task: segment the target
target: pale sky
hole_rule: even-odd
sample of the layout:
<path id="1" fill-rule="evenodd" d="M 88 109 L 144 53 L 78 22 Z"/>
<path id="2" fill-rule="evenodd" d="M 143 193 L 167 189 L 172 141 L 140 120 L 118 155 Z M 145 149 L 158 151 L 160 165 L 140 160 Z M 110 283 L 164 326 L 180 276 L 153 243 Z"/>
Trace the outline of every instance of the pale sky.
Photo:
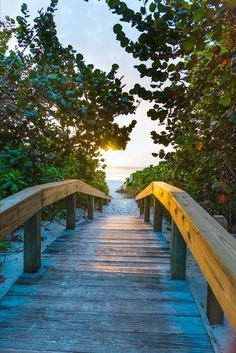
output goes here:
<path id="1" fill-rule="evenodd" d="M 117 63 L 120 67 L 118 73 L 120 77 L 124 75 L 124 82 L 127 90 L 133 87 L 136 82 L 140 82 L 139 74 L 133 66 L 137 63 L 130 54 L 126 53 L 115 38 L 113 31 L 113 25 L 118 22 L 117 16 L 111 13 L 104 1 L 92 0 L 86 2 L 83 0 L 59 0 L 58 10 L 56 14 L 56 20 L 59 39 L 65 45 L 71 44 L 78 52 L 82 53 L 85 59 L 86 63 L 90 63 L 102 70 L 109 71 L 113 63 Z M 128 124 L 134 117 L 137 121 L 137 124 L 131 135 L 131 139 L 125 151 L 110 151 L 104 154 L 105 159 L 108 166 L 107 171 L 108 177 L 114 174 L 115 167 L 144 167 L 158 162 L 157 158 L 152 157 L 151 153 L 157 151 L 150 135 L 150 131 L 158 129 L 158 125 L 145 115 L 149 104 L 145 102 L 141 102 L 136 114 L 117 118 L 117 122 L 121 124 Z M 20 12 L 20 7 L 23 2 L 27 3 L 32 17 L 37 16 L 37 10 L 41 8 L 49 6 L 50 0 L 0 0 L 0 12 L 1 18 L 7 15 L 11 17 L 16 17 Z M 133 34 L 128 25 L 124 24 L 131 35 Z M 134 3 L 134 0 L 127 0 L 126 3 Z M 123 174 L 129 174 L 129 170 Z M 145 83 L 148 84 L 148 79 Z"/>

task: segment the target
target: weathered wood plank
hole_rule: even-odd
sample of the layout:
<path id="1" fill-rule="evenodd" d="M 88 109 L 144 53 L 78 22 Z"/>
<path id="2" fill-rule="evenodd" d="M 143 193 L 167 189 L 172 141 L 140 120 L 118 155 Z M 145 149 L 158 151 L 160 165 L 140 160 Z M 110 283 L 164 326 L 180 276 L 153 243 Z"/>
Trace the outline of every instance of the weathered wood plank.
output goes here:
<path id="1" fill-rule="evenodd" d="M 91 220 L 93 220 L 94 216 L 94 197 L 90 195 L 88 197 L 88 218 Z"/>
<path id="2" fill-rule="evenodd" d="M 78 180 L 66 180 L 66 181 L 50 183 L 28 188 L 0 201 L 0 239 L 2 239 L 20 226 L 31 217 L 43 208 L 60 200 L 65 198 L 70 195 L 79 192 L 101 198 L 109 201 L 111 197 L 91 186 Z"/>
<path id="3" fill-rule="evenodd" d="M 144 199 L 140 199 L 142 200 L 139 200 L 139 204 L 140 214 L 141 216 L 144 212 Z"/>
<path id="4" fill-rule="evenodd" d="M 66 228 L 69 229 L 74 229 L 76 224 L 76 193 L 75 193 L 66 197 L 66 208 L 67 212 L 66 217 Z"/>
<path id="5" fill-rule="evenodd" d="M 144 200 L 144 220 L 145 222 L 149 222 L 150 220 L 150 196 L 147 196 Z"/>
<path id="6" fill-rule="evenodd" d="M 78 331 L 86 331 L 91 324 L 97 332 L 136 332 L 142 332 L 158 334 L 161 328 L 161 331 L 169 334 L 176 333 L 181 334 L 186 330 L 186 326 L 190 326 L 195 335 L 205 334 L 205 329 L 202 323 L 201 317 L 177 316 L 164 315 L 160 314 L 154 315 L 140 315 L 135 313 L 129 318 L 127 314 L 113 314 L 115 313 L 97 315 L 93 314 L 76 312 L 71 312 L 70 315 L 65 315 L 64 312 L 59 311 L 55 311 L 53 315 L 51 311 L 39 311 L 36 309 L 32 308 L 32 313 L 17 311 L 0 311 L 0 327 L 12 327 L 16 328 L 20 326 L 28 329 L 34 325 L 34 328 L 47 329 L 50 324 L 51 329 L 61 330 L 65 331 L 73 329 L 76 327 Z M 117 325 L 113 325 L 115 321 Z"/>
<path id="7" fill-rule="evenodd" d="M 128 217 L 114 220 L 109 225 L 117 230 L 107 230 L 109 217 L 93 221 L 98 228 L 91 227 L 92 223 L 82 224 L 72 233 L 67 232 L 50 245 L 43 256 L 43 266 L 37 274 L 23 274 L 0 304 L 0 353 L 66 352 L 95 353 L 107 352 L 112 353 L 167 353 L 214 353 L 186 281 L 171 281 L 168 275 L 169 247 L 163 236 L 150 230 L 150 226 L 146 224 L 146 232 L 139 222 L 136 222 L 136 232 L 124 229 L 119 231 L 119 226 L 128 223 L 133 224 Z M 137 241 L 135 246 L 135 236 Z"/>
<path id="8" fill-rule="evenodd" d="M 207 297 L 206 312 L 208 320 L 211 325 L 222 325 L 224 322 L 224 313 L 219 303 L 211 289 L 209 285 L 207 287 Z"/>
<path id="9" fill-rule="evenodd" d="M 186 277 L 186 244 L 178 228 L 174 222 L 172 220 L 172 234 L 171 245 L 170 266 L 171 278 L 174 279 L 180 279 L 184 280 Z"/>
<path id="10" fill-rule="evenodd" d="M 109 332 L 95 332 L 88 327 L 88 331 L 80 331 L 74 330 L 69 333 L 67 331 L 48 329 L 30 329 L 30 334 L 23 328 L 14 333 L 14 329 L 9 328 L 5 328 L 6 335 L 0 332 L 1 347 L 8 349 L 12 349 L 17 342 L 18 349 L 25 349 L 38 350 L 38 344 L 43 342 L 44 350 L 65 352 L 88 353 L 94 352 L 98 353 L 102 352 L 121 353 L 125 352 L 132 353 L 136 352 L 151 353 L 156 350 L 159 353 L 164 353 L 168 352 L 175 353 L 191 353 L 212 353 L 212 349 L 205 335 L 200 335 L 192 336 L 190 332 L 184 335 L 172 334 L 170 342 L 169 335 L 164 333 L 156 335 L 148 333 L 138 332 L 129 333 Z"/>
<path id="11" fill-rule="evenodd" d="M 38 212 L 28 220 L 27 221 L 24 226 L 24 272 L 37 272 L 38 270 L 41 266 L 41 214 L 42 213 Z"/>
<path id="12" fill-rule="evenodd" d="M 28 189 L 25 190 L 4 200 L 0 201 L 0 239 L 2 239 L 7 235 L 17 228 L 25 223 L 28 219 L 41 210 L 43 206 L 42 203 L 42 193 L 39 188 L 35 187 L 33 191 Z"/>
<path id="13" fill-rule="evenodd" d="M 121 288 L 106 288 L 95 286 L 76 286 L 70 287 L 69 285 L 65 287 L 47 283 L 46 285 L 34 286 L 20 285 L 14 286 L 8 293 L 9 296 L 18 297 L 36 297 L 40 300 L 47 300 L 48 296 L 46 293 L 50 291 L 50 297 L 53 298 L 58 296 L 69 299 L 74 298 L 80 299 L 86 297 L 89 301 L 98 300 L 102 300 L 104 296 L 109 296 L 109 300 L 131 300 L 129 301 L 138 300 L 144 300 L 151 301 L 155 304 L 156 301 L 170 301 L 182 303 L 193 303 L 193 299 L 191 293 L 188 291 L 183 291 L 176 289 L 162 288 L 165 286 L 159 285 L 157 293 L 157 288 L 142 288 L 126 287 L 125 291 Z"/>
<path id="14" fill-rule="evenodd" d="M 155 197 L 154 198 L 154 211 L 153 228 L 154 230 L 160 232 L 162 231 L 162 225 L 163 211 L 163 207 L 159 200 Z"/>

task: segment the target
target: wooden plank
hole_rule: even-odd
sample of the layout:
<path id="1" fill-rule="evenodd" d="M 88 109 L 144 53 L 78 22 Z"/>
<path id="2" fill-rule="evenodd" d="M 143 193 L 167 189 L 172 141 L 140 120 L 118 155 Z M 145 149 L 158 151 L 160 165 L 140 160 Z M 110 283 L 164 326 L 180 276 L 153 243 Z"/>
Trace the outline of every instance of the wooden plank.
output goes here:
<path id="1" fill-rule="evenodd" d="M 168 290 L 167 290 L 160 285 L 159 284 L 158 290 L 151 288 L 140 288 L 126 287 L 125 291 L 121 288 L 114 287 L 106 288 L 95 286 L 69 286 L 71 285 L 63 286 L 59 286 L 56 284 L 51 284 L 47 283 L 46 285 L 42 284 L 37 286 L 19 285 L 12 288 L 7 294 L 11 297 L 15 297 L 16 301 L 18 297 L 29 297 L 40 301 L 45 300 L 47 301 L 48 293 L 51 292 L 49 297 L 54 298 L 58 296 L 63 297 L 63 299 L 76 299 L 80 300 L 85 298 L 89 301 L 102 300 L 104 296 L 109 296 L 109 301 L 118 300 L 125 300 L 129 301 L 144 300 L 152 301 L 155 307 L 156 301 L 174 302 L 183 303 L 193 303 L 193 299 L 191 293 L 188 291 Z"/>
<path id="2" fill-rule="evenodd" d="M 41 189 L 36 187 L 37 188 L 33 188 L 33 194 L 31 188 L 25 190 L 9 197 L 1 201 L 0 202 L 0 239 L 2 239 L 25 222 L 36 213 L 41 210 L 42 206 L 42 193 Z"/>
<path id="3" fill-rule="evenodd" d="M 152 182 L 154 183 L 137 196 L 137 200 L 143 197 L 142 195 L 149 195 L 154 194 L 168 211 L 176 224 L 184 239 L 187 245 L 191 251 L 214 294 L 233 328 L 236 329 L 236 303 L 235 299 L 236 293 L 236 268 L 235 264 L 236 258 L 236 240 L 219 224 L 195 201 L 185 192 L 182 190 L 162 182 Z"/>
<path id="4" fill-rule="evenodd" d="M 160 232 L 162 231 L 162 225 L 163 211 L 163 207 L 159 200 L 155 197 L 154 198 L 154 211 L 153 228 L 154 230 Z"/>
<path id="5" fill-rule="evenodd" d="M 142 215 L 144 212 L 144 199 L 140 199 L 139 202 L 140 215 Z"/>
<path id="6" fill-rule="evenodd" d="M 66 205 L 66 211 L 67 209 L 66 218 L 66 228 L 69 229 L 74 229 L 76 224 L 76 193 L 75 193 L 66 197 L 66 201 L 65 199 Z"/>
<path id="7" fill-rule="evenodd" d="M 171 278 L 174 279 L 180 279 L 184 280 L 186 277 L 186 244 L 178 228 L 174 222 L 172 220 L 172 232 L 171 245 L 170 268 Z"/>
<path id="8" fill-rule="evenodd" d="M 24 272 L 37 272 L 38 270 L 41 266 L 41 216 L 40 212 L 38 212 L 27 221 L 24 226 Z"/>
<path id="9" fill-rule="evenodd" d="M 78 192 L 79 192 L 96 197 L 102 198 L 102 199 L 110 201 L 112 197 L 99 190 L 79 180 L 77 180 Z"/>
<path id="10" fill-rule="evenodd" d="M 145 189 L 136 196 L 136 200 L 144 199 L 146 197 L 153 194 L 153 183 L 150 183 Z"/>
<path id="11" fill-rule="evenodd" d="M 72 233 L 66 232 L 47 248 L 43 256 L 43 265 L 40 271 L 34 274 L 24 274 L 0 303 L 0 351 L 7 353 L 14 349 L 18 353 L 25 350 L 34 352 L 61 352 L 99 353 L 102 351 L 112 353 L 151 353 L 155 352 L 162 353 L 214 353 L 186 281 L 171 281 L 168 275 L 169 269 L 169 247 L 162 234 L 151 230 L 148 224 L 143 225 L 137 218 L 119 217 L 111 219 L 112 226 L 117 230 L 105 230 L 109 223 L 109 216 L 92 222 L 99 228 L 90 227 L 92 223 L 83 224 Z M 119 225 L 136 222 L 136 232 L 124 229 L 119 231 Z M 108 256 L 103 254 L 104 251 L 112 254 Z M 139 244 L 135 244 L 135 236 Z M 145 241 L 145 233 L 148 237 Z M 52 254 L 52 250 L 58 253 Z"/>
<path id="12" fill-rule="evenodd" d="M 32 313 L 22 313 L 22 311 L 15 311 L 9 314 L 9 311 L 0 311 L 0 327 L 12 327 L 16 328 L 20 326 L 29 329 L 34 325 L 34 328 L 48 329 L 49 325 L 53 329 L 67 331 L 76 327 L 79 332 L 88 330 L 88 325 L 92 325 L 96 330 L 98 332 L 131 332 L 150 333 L 159 334 L 160 329 L 167 334 L 171 334 L 175 333 L 181 335 L 186 330 L 186 326 L 191 328 L 195 335 L 205 335 L 205 330 L 200 317 L 179 316 L 155 315 L 141 315 L 134 313 L 130 318 L 125 314 L 115 314 L 111 313 L 98 315 L 91 313 L 86 314 L 78 312 L 76 313 L 72 312 L 67 317 L 62 311 L 55 311 L 53 317 L 50 311 L 41 312 L 32 307 Z M 117 325 L 113 325 L 115 321 Z M 12 320 L 13 316 L 15 320 Z"/>
<path id="13" fill-rule="evenodd" d="M 43 208 L 60 200 L 65 198 L 70 195 L 79 192 L 101 198 L 107 200 L 111 200 L 111 197 L 89 185 L 78 180 L 66 180 L 66 181 L 50 183 L 28 188 L 0 201 L 0 239 L 2 239 L 20 226 L 31 217 Z"/>
<path id="14" fill-rule="evenodd" d="M 98 353 L 102 352 L 117 353 L 121 353 L 125 352 L 130 353 L 151 353 L 155 352 L 162 353 L 190 353 L 206 353 L 213 352 L 208 340 L 204 334 L 194 336 L 189 333 L 182 335 L 174 333 L 171 336 L 171 342 L 169 333 L 158 334 L 138 332 L 127 333 L 121 332 L 109 332 L 109 329 L 105 332 L 95 332 L 90 327 L 95 328 L 92 324 L 84 331 L 71 330 L 71 332 L 51 329 L 30 329 L 30 334 L 23 328 L 19 328 L 14 334 L 14 328 L 4 328 L 5 336 L 1 330 L 0 334 L 1 348 L 12 349 L 17 343 L 18 349 L 26 349 L 37 350 L 39 344 L 43 342 L 43 351 L 52 351 L 84 353 Z"/>
<path id="15" fill-rule="evenodd" d="M 103 199 L 99 198 L 101 199 L 98 199 L 97 203 L 98 201 L 98 210 L 101 212 L 103 212 L 103 207 L 104 203 Z"/>
<path id="16" fill-rule="evenodd" d="M 199 312 L 194 302 L 185 302 L 177 300 L 171 300 L 170 297 L 168 301 L 162 300 L 153 300 L 135 299 L 131 301 L 129 300 L 105 297 L 104 298 L 88 300 L 85 296 L 82 301 L 77 298 L 69 297 L 70 298 L 58 297 L 55 301 L 55 297 L 47 296 L 43 297 L 18 296 L 16 297 L 8 296 L 3 298 L 0 305 L 0 310 L 18 310 L 24 312 L 31 312 L 33 307 L 35 307 L 40 311 L 48 310 L 52 311 L 60 311 L 69 314 L 74 311 L 82 313 L 94 313 L 98 314 L 111 313 L 132 315 L 133 313 L 147 315 L 173 315 L 180 316 L 199 317 Z"/>
<path id="17" fill-rule="evenodd" d="M 144 202 L 144 220 L 145 222 L 149 222 L 150 220 L 150 196 L 146 196 L 148 197 L 145 197 Z"/>
<path id="18" fill-rule="evenodd" d="M 207 287 L 207 299 L 206 312 L 208 320 L 210 325 L 222 325 L 224 322 L 224 312 L 223 312 L 221 307 L 209 285 Z"/>
<path id="19" fill-rule="evenodd" d="M 88 218 L 91 220 L 93 220 L 94 216 L 94 197 L 90 195 L 88 195 Z"/>

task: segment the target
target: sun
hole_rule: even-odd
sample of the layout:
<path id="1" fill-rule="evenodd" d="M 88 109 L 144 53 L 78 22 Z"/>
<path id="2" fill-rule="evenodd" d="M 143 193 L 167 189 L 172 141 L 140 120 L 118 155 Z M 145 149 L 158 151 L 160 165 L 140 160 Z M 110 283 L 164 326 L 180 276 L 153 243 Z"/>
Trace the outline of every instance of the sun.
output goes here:
<path id="1" fill-rule="evenodd" d="M 115 149 L 111 147 L 108 147 L 108 149 L 104 151 L 107 153 L 113 151 L 115 151 Z"/>

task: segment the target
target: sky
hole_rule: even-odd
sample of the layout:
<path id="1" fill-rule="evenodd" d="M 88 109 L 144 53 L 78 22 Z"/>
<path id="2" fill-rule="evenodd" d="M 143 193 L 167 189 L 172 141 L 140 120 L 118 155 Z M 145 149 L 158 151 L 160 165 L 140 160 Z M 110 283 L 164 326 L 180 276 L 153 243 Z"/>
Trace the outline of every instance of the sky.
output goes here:
<path id="1" fill-rule="evenodd" d="M 56 14 L 56 22 L 60 41 L 65 45 L 71 44 L 74 48 L 84 56 L 86 63 L 91 63 L 96 67 L 105 71 L 109 71 L 113 63 L 117 63 L 120 67 L 118 73 L 120 77 L 124 76 L 123 82 L 126 84 L 125 90 L 129 90 L 136 82 L 140 82 L 139 74 L 133 66 L 138 63 L 133 57 L 124 50 L 116 39 L 113 31 L 113 27 L 118 21 L 118 17 L 110 12 L 104 1 L 92 0 L 86 2 L 83 0 L 59 0 L 58 10 Z M 109 151 L 103 153 L 107 166 L 107 175 L 108 179 L 122 179 L 127 176 L 133 171 L 152 164 L 156 164 L 158 160 L 152 156 L 152 152 L 157 152 L 150 135 L 150 131 L 159 129 L 157 123 L 153 121 L 145 115 L 148 108 L 148 103 L 143 100 L 134 115 L 124 116 L 117 118 L 117 122 L 121 125 L 128 125 L 132 119 L 137 119 L 137 124 L 130 136 L 130 140 L 125 151 Z M 20 7 L 23 2 L 27 3 L 32 17 L 37 16 L 37 10 L 41 8 L 46 8 L 49 4 L 50 0 L 0 0 L 0 16 L 2 20 L 7 15 L 14 18 L 20 13 Z M 130 36 L 134 38 L 135 33 L 130 29 L 128 24 L 123 24 Z M 142 83 L 148 87 L 148 80 L 143 80 Z M 125 2 L 134 4 L 134 0 L 128 0 Z"/>

